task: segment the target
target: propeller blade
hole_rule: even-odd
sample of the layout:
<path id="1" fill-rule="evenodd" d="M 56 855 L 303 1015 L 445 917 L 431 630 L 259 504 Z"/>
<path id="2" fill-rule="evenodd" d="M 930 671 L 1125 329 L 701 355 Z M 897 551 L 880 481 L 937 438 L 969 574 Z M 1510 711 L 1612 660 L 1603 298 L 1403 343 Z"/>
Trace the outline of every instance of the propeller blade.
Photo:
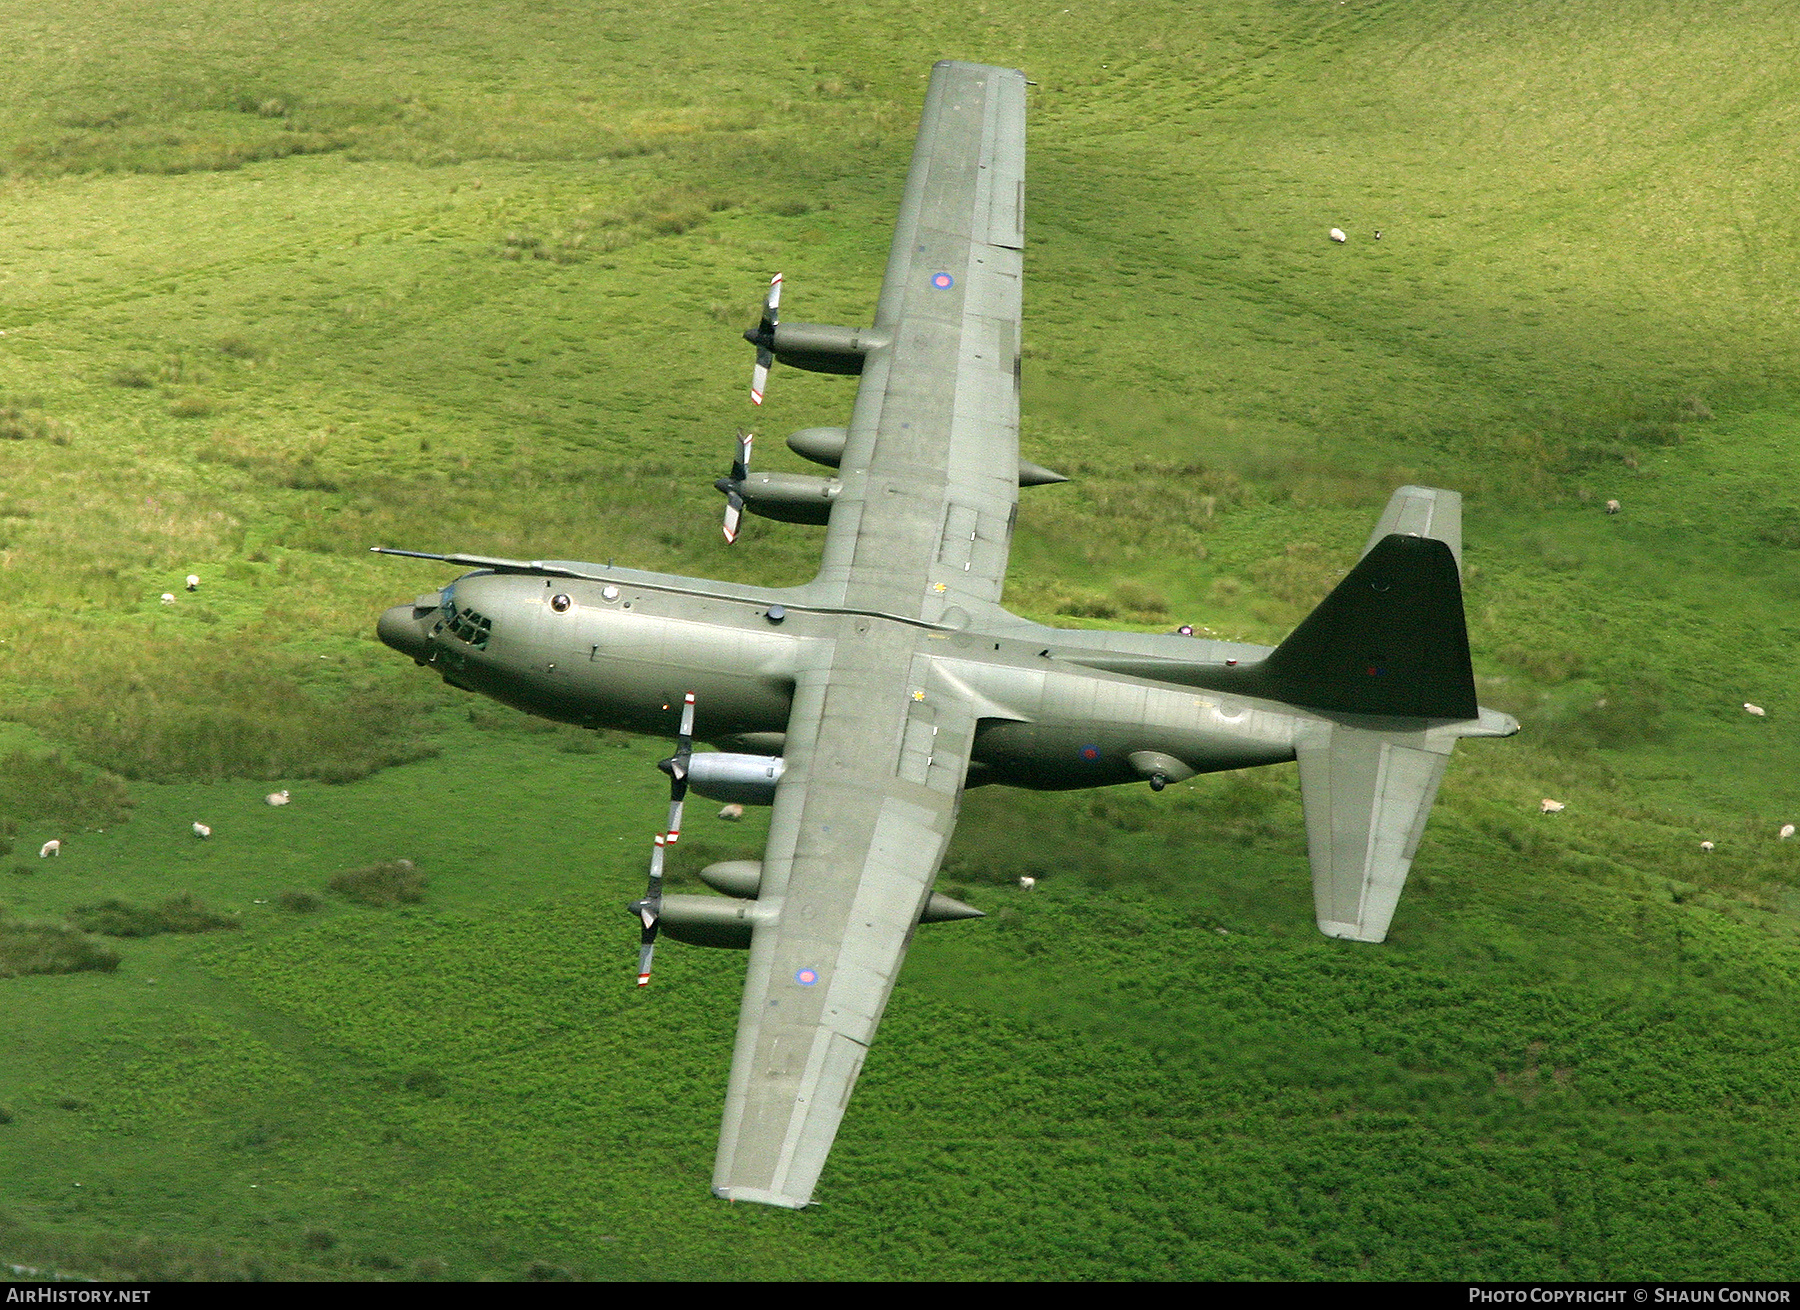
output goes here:
<path id="1" fill-rule="evenodd" d="M 690 692 L 685 697 L 675 756 L 668 762 L 671 781 L 671 800 L 666 841 L 671 844 L 678 840 L 680 829 L 693 743 L 692 736 L 695 712 L 695 695 Z"/>
<path id="2" fill-rule="evenodd" d="M 640 988 L 649 984 L 655 943 L 658 932 L 660 917 L 665 846 L 665 837 L 659 833 L 655 838 L 648 889 L 644 898 L 628 907 L 640 917 L 644 925 L 640 940 L 640 956 L 637 984 Z"/>
<path id="3" fill-rule="evenodd" d="M 726 494 L 727 502 L 724 516 L 723 531 L 728 544 L 734 543 L 739 534 L 745 504 L 741 491 L 744 480 L 748 477 L 750 454 L 755 434 L 739 428 L 736 453 L 729 477 L 718 481 L 715 485 Z"/>
<path id="4" fill-rule="evenodd" d="M 767 296 L 762 326 L 767 329 L 772 330 L 778 322 L 778 310 L 783 280 L 783 275 L 779 272 L 772 277 Z"/>
<path id="5" fill-rule="evenodd" d="M 764 402 L 769 372 L 774 360 L 772 349 L 775 330 L 778 324 L 778 312 L 783 275 L 778 272 L 771 280 L 763 312 L 758 327 L 745 335 L 758 348 L 751 390 L 752 402 L 759 406 Z"/>

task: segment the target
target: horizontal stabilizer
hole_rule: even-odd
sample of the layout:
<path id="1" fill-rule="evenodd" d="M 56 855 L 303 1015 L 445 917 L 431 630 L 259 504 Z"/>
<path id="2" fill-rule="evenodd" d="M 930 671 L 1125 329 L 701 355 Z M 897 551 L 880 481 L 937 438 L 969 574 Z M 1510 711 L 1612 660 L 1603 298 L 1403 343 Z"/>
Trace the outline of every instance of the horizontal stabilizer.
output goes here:
<path id="1" fill-rule="evenodd" d="M 1327 936 L 1377 943 L 1385 938 L 1446 765 L 1454 736 L 1437 733 L 1386 733 L 1334 724 L 1321 724 L 1296 746 L 1318 925 Z"/>

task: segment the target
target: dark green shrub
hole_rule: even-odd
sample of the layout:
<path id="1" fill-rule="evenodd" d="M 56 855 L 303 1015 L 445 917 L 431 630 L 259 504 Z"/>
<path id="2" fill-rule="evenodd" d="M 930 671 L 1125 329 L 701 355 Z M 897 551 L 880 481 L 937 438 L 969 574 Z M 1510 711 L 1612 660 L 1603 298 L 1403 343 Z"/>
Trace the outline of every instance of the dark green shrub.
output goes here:
<path id="1" fill-rule="evenodd" d="M 288 891 L 280 894 L 274 898 L 276 904 L 282 909 L 296 913 L 308 913 L 315 912 L 322 908 L 324 903 L 318 896 L 306 892 Z"/>
<path id="2" fill-rule="evenodd" d="M 92 971 L 112 972 L 117 969 L 121 957 L 116 952 L 101 945 L 75 928 L 64 925 L 0 923 L 0 977 Z"/>
<path id="3" fill-rule="evenodd" d="M 328 882 L 328 890 L 356 903 L 379 908 L 389 908 L 402 903 L 417 903 L 423 900 L 425 879 L 407 859 L 376 864 L 338 874 Z"/>
<path id="4" fill-rule="evenodd" d="M 76 907 L 69 915 L 77 924 L 88 931 L 117 937 L 140 937 L 169 933 L 196 933 L 241 928 L 239 918 L 209 911 L 189 893 L 181 893 L 154 907 L 136 906 L 113 898 L 94 905 Z"/>

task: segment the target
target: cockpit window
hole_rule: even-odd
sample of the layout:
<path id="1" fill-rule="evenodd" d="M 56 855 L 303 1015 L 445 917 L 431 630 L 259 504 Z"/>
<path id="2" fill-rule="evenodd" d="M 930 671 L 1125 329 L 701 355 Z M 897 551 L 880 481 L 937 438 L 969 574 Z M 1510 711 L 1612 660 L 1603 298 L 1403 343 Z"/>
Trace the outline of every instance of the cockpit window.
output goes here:
<path id="1" fill-rule="evenodd" d="M 469 608 L 458 609 L 450 606 L 436 631 L 446 631 L 458 639 L 479 649 L 485 649 L 492 632 L 492 621 Z"/>

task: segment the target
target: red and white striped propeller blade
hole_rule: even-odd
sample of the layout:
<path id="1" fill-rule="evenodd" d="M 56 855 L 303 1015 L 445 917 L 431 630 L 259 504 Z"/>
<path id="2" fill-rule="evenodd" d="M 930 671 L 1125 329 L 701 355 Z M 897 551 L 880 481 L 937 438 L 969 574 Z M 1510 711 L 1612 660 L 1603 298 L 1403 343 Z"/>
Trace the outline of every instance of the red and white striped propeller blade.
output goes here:
<path id="1" fill-rule="evenodd" d="M 647 986 L 650 981 L 655 942 L 660 921 L 665 843 L 665 837 L 659 833 L 654 839 L 654 844 L 649 882 L 645 897 L 628 907 L 642 919 L 643 927 L 640 940 L 640 956 L 637 983 L 639 987 Z"/>
<path id="2" fill-rule="evenodd" d="M 754 434 L 740 428 L 738 432 L 737 450 L 730 474 L 715 485 L 726 494 L 726 505 L 724 513 L 723 534 L 728 544 L 734 543 L 739 534 L 745 503 L 740 490 L 749 472 L 749 463 Z"/>
<path id="3" fill-rule="evenodd" d="M 671 781 L 671 799 L 666 840 L 671 845 L 679 839 L 689 767 L 692 752 L 695 711 L 695 694 L 686 692 L 680 724 L 676 755 L 668 762 Z"/>

